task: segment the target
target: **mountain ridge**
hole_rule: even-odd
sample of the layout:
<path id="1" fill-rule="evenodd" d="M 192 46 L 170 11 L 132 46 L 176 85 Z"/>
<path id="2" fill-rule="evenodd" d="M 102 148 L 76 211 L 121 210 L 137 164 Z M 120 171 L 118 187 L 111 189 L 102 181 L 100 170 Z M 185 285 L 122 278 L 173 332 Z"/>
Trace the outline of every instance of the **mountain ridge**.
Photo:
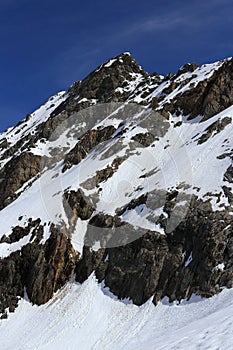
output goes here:
<path id="1" fill-rule="evenodd" d="M 14 312 L 19 297 L 23 297 L 26 288 L 30 300 L 37 304 L 45 304 L 75 273 L 77 281 L 84 282 L 94 271 L 99 282 L 103 282 L 120 299 L 130 298 L 136 305 L 141 305 L 153 296 L 154 304 L 166 296 L 172 301 L 190 297 L 194 293 L 208 298 L 226 286 L 232 288 L 233 279 L 232 202 L 232 171 L 233 149 L 231 137 L 233 110 L 233 58 L 200 67 L 192 63 L 185 65 L 175 74 L 162 77 L 156 73 L 151 75 L 145 72 L 129 53 L 124 53 L 111 59 L 96 69 L 80 82 L 76 82 L 65 92 L 59 93 L 52 97 L 40 108 L 0 136 L 0 203 L 2 224 L 0 228 L 0 292 L 0 313 L 6 318 L 6 308 Z"/>

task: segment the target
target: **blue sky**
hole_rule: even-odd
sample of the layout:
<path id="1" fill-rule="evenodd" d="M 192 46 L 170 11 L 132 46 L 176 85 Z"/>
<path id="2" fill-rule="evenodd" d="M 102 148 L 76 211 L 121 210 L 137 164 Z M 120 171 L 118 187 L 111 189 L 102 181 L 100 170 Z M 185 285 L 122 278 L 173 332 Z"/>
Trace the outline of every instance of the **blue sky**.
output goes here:
<path id="1" fill-rule="evenodd" d="M 129 50 L 146 71 L 165 74 L 171 71 L 175 72 L 180 66 L 187 62 L 206 63 L 232 56 L 233 46 L 233 29 L 232 22 L 233 4 L 232 0 L 196 0 L 190 1 L 178 0 L 174 1 L 166 0 L 161 1 L 151 0 L 86 1 L 72 0 L 0 0 L 0 64 L 1 74 L 0 97 L 0 130 L 3 130 L 17 122 L 40 105 L 50 96 L 58 91 L 67 89 L 74 81 L 82 79 L 93 69 L 111 57 Z"/>

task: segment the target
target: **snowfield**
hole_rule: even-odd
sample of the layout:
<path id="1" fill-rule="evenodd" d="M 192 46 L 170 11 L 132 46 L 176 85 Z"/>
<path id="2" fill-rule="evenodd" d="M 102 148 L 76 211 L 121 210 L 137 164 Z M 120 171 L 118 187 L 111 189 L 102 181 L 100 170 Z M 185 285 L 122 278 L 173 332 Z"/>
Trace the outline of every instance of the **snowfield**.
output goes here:
<path id="1" fill-rule="evenodd" d="M 193 295 L 190 301 L 184 301 L 179 304 L 175 303 L 171 304 L 165 299 L 155 307 L 151 300 L 139 308 L 128 301 L 119 301 L 97 283 L 94 274 L 88 280 L 81 285 L 71 281 L 62 289 L 46 304 L 40 307 L 31 305 L 26 298 L 21 300 L 16 312 L 0 323 L 0 338 L 1 350 L 63 350 L 67 348 L 71 350 L 118 350 L 122 349 L 131 350 L 198 350 L 233 350 L 233 289 L 223 290 L 220 294 L 208 299 L 202 299 Z"/>

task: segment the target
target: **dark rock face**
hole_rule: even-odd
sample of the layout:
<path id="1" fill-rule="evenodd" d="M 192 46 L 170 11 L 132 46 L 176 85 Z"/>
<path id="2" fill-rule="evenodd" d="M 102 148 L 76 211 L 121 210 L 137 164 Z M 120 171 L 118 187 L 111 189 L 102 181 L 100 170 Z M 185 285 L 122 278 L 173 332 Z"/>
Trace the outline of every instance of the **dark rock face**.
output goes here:
<path id="1" fill-rule="evenodd" d="M 21 276 L 21 264 L 20 251 L 14 253 L 9 257 L 0 261 L 0 313 L 3 314 L 5 313 L 5 310 L 8 306 L 10 309 L 10 311 L 14 311 L 18 303 L 18 297 L 23 296 L 24 290 L 22 281 Z"/>
<path id="2" fill-rule="evenodd" d="M 22 187 L 22 185 L 34 177 L 39 174 L 41 163 L 41 157 L 34 155 L 31 153 L 24 153 L 17 157 L 12 159 L 7 163 L 3 169 L 0 174 L 0 185 L 1 183 L 0 192 L 0 209 L 4 208 L 6 205 L 10 204 L 13 200 L 17 198 L 16 191 Z"/>
<path id="3" fill-rule="evenodd" d="M 105 276 L 105 283 L 113 293 L 119 296 L 119 298 L 131 298 L 135 304 L 140 305 L 149 299 L 155 292 L 167 252 L 167 247 L 165 237 L 151 232 L 145 232 L 145 234 L 138 240 L 126 246 L 113 249 L 109 251 L 109 256 L 108 267 Z"/>
<path id="4" fill-rule="evenodd" d="M 18 297 L 24 295 L 24 285 L 25 287 L 23 276 L 25 267 L 24 262 L 25 262 L 20 251 L 13 252 L 9 257 L 0 260 L 0 312 L 3 313 L 8 306 L 12 313 L 17 305 L 18 301 Z M 1 240 L 0 244 L 7 243 L 9 244 L 17 241 L 28 234 L 32 230 L 33 230 L 31 238 L 35 238 L 34 245 L 35 247 L 43 236 L 43 228 L 40 224 L 40 220 L 30 221 L 27 227 L 23 228 L 21 227 L 17 227 L 13 228 L 12 233 L 9 237 L 4 236 Z"/>
<path id="5" fill-rule="evenodd" d="M 77 264 L 76 271 L 77 281 L 83 282 L 94 270 L 99 281 L 103 280 L 113 293 L 120 298 L 131 298 L 135 304 L 141 305 L 154 295 L 154 304 L 167 295 L 171 301 L 189 298 L 193 292 L 206 298 L 219 292 L 221 286 L 231 287 L 233 282 L 233 274 L 232 265 L 233 261 L 232 230 L 232 218 L 227 212 L 214 213 L 208 203 L 193 198 L 187 217 L 173 232 L 163 235 L 144 230 L 141 237 L 137 240 L 124 246 L 113 248 L 102 249 L 97 252 L 91 251 L 88 247 L 84 248 L 83 257 Z M 113 227 L 114 220 L 106 217 L 102 217 L 102 227 L 107 223 Z M 223 270 L 217 267 L 223 262 L 227 262 Z"/>
<path id="6" fill-rule="evenodd" d="M 224 181 L 226 181 L 230 183 L 233 183 L 233 166 L 231 165 L 230 165 L 227 170 L 225 174 L 224 175 Z"/>
<path id="7" fill-rule="evenodd" d="M 38 244 L 43 236 L 43 229 L 38 220 L 31 222 L 25 229 L 18 227 L 9 238 L 9 240 L 16 240 L 16 231 L 19 239 L 29 233 L 27 231 L 33 229 L 31 240 L 34 241 L 24 246 L 21 251 L 14 252 L 8 257 L 0 260 L 0 313 L 4 314 L 6 308 L 9 307 L 11 313 L 17 305 L 19 296 L 23 297 L 25 288 L 31 301 L 39 305 L 45 303 L 50 300 L 54 293 L 66 283 L 71 277 L 74 271 L 75 265 L 78 258 L 66 234 L 61 232 L 53 226 L 51 228 L 51 235 L 44 245 Z"/>
<path id="8" fill-rule="evenodd" d="M 104 278 L 107 265 L 104 261 L 107 255 L 107 254 L 104 249 L 98 250 L 98 252 L 94 252 L 94 251 L 91 252 L 89 247 L 85 246 L 83 250 L 83 254 L 82 258 L 78 264 L 77 263 L 75 271 L 76 275 L 76 278 L 78 282 L 82 283 L 90 276 L 93 271 L 95 271 L 95 272 L 101 282 Z"/>
<path id="9" fill-rule="evenodd" d="M 80 95 L 80 97 L 84 97 L 88 99 L 96 99 L 100 102 L 107 102 L 109 98 L 113 93 L 117 87 L 122 86 L 123 83 L 127 84 L 126 80 L 131 81 L 132 79 L 132 74 L 141 74 L 146 77 L 147 75 L 141 68 L 138 64 L 129 54 L 123 54 L 113 59 L 114 61 L 111 66 L 103 65 L 98 68 L 85 79 L 81 83 L 76 90 L 76 95 Z M 120 101 L 116 97 L 115 101 Z M 110 101 L 113 101 L 112 97 Z M 126 98 L 126 96 L 123 97 Z"/>
<path id="10" fill-rule="evenodd" d="M 186 64 L 180 68 L 176 75 L 173 78 L 173 79 L 176 78 L 182 74 L 189 72 L 193 72 L 199 67 L 196 63 L 192 62 L 194 63 L 190 63 Z"/>
<path id="11" fill-rule="evenodd" d="M 155 139 L 154 135 L 153 135 L 149 133 L 144 133 L 146 134 L 139 134 L 135 135 L 132 139 L 141 145 L 145 146 L 143 147 L 147 147 L 149 146 L 153 143 Z"/>
<path id="12" fill-rule="evenodd" d="M 34 239 L 36 236 L 37 241 L 39 242 L 42 237 L 43 239 L 43 229 L 40 225 L 41 220 L 39 219 L 32 221 L 32 219 L 30 219 L 28 225 L 22 229 L 22 227 L 18 226 L 12 228 L 12 232 L 9 236 L 3 235 L 0 241 L 0 244 L 3 243 L 11 244 L 17 242 L 21 239 L 29 234 L 32 228 L 33 229 L 34 227 L 34 230 L 32 234 L 32 238 L 30 239 Z"/>
<path id="13" fill-rule="evenodd" d="M 69 96 L 52 114 L 53 117 L 65 111 L 67 116 L 73 113 L 78 112 L 82 109 L 90 106 L 90 101 L 93 99 L 99 103 L 114 102 L 124 102 L 129 97 L 130 93 L 127 89 L 129 83 L 135 80 L 135 74 L 140 75 L 145 79 L 149 76 L 129 54 L 123 54 L 113 58 L 114 62 L 110 65 L 102 65 L 86 77 L 83 81 L 74 83 L 68 91 Z M 120 87 L 125 89 L 124 93 L 117 92 L 116 89 Z M 86 101 L 80 103 L 84 98 Z"/>
<path id="14" fill-rule="evenodd" d="M 95 129 L 96 130 L 91 130 L 84 134 L 82 138 L 81 138 L 73 149 L 69 152 L 65 158 L 64 162 L 65 164 L 63 169 L 63 173 L 73 165 L 78 164 L 81 160 L 85 158 L 89 151 L 90 151 L 96 146 L 100 143 L 105 141 L 109 139 L 113 134 L 116 130 L 113 126 L 109 126 L 99 130 Z"/>
<path id="15" fill-rule="evenodd" d="M 169 107 L 169 111 L 174 112 L 178 110 L 183 110 L 185 115 L 189 115 L 189 119 L 194 118 L 199 115 L 203 115 L 204 116 L 203 120 L 206 120 L 219 113 L 233 104 L 233 59 L 224 63 L 220 69 L 213 73 L 213 75 L 208 79 L 200 82 L 196 87 L 185 92 L 177 97 L 176 101 L 172 103 Z"/>
<path id="16" fill-rule="evenodd" d="M 230 117 L 226 117 L 221 120 L 218 120 L 212 124 L 206 129 L 205 134 L 204 132 L 198 141 L 198 144 L 201 144 L 208 140 L 214 133 L 218 133 L 221 131 L 228 125 L 232 122 L 232 119 Z"/>
<path id="17" fill-rule="evenodd" d="M 74 226 L 77 220 L 77 218 L 82 218 L 80 219 L 85 220 L 90 219 L 94 211 L 93 204 L 90 199 L 86 197 L 81 189 L 80 188 L 77 192 L 73 191 L 66 192 L 63 204 L 68 219 L 72 226 Z"/>
<path id="18" fill-rule="evenodd" d="M 22 248 L 22 253 L 26 268 L 25 268 L 23 277 L 25 282 L 26 289 L 29 297 L 32 302 L 38 304 L 38 305 L 46 303 L 53 295 L 53 294 L 67 282 L 68 282 L 73 273 L 76 260 L 76 255 L 72 246 L 67 236 L 61 233 L 53 227 L 51 227 L 52 234 L 46 242 L 44 246 L 37 249 L 29 245 Z"/>
<path id="19" fill-rule="evenodd" d="M 115 172 L 116 172 L 119 167 L 123 162 L 124 161 L 124 157 L 118 157 L 116 158 L 115 158 L 110 166 L 108 166 L 104 169 L 97 171 L 96 176 L 95 182 L 97 187 L 101 182 L 105 181 L 111 177 L 112 177 Z"/>

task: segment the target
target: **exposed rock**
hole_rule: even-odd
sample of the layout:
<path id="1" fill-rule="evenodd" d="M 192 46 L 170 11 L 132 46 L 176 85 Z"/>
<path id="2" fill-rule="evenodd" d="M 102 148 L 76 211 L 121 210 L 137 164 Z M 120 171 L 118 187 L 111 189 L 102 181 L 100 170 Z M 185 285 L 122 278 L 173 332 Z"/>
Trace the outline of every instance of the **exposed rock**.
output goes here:
<path id="1" fill-rule="evenodd" d="M 199 115 L 203 115 L 204 116 L 203 120 L 206 120 L 219 113 L 233 104 L 233 58 L 232 60 L 227 61 L 216 71 L 213 74 L 210 78 L 202 81 L 194 88 L 188 90 L 182 94 L 176 97 L 176 101 L 169 105 L 169 111 L 174 112 L 179 109 L 183 110 L 184 114 L 189 116 L 189 119 L 192 119 Z"/>
<path id="2" fill-rule="evenodd" d="M 224 181 L 226 181 L 230 183 L 233 183 L 233 166 L 231 165 L 230 165 L 227 170 L 225 174 L 224 175 Z"/>
<path id="3" fill-rule="evenodd" d="M 233 194 L 230 187 L 225 186 L 221 187 L 223 188 L 224 193 L 228 199 L 229 202 L 232 206 L 233 202 Z"/>
<path id="4" fill-rule="evenodd" d="M 0 143 L 0 149 L 7 149 L 8 147 L 8 143 L 6 138 L 4 138 Z"/>
<path id="5" fill-rule="evenodd" d="M 147 200 L 148 196 L 149 195 L 141 195 L 141 196 L 137 198 L 130 201 L 131 202 L 121 208 L 116 209 L 116 214 L 119 216 L 121 216 L 125 211 L 133 209 L 137 207 L 142 204 L 145 204 Z"/>
<path id="6" fill-rule="evenodd" d="M 168 87 L 164 89 L 162 93 L 165 94 L 169 94 L 175 90 L 179 85 L 179 84 L 180 83 L 176 82 L 173 81 Z"/>
<path id="7" fill-rule="evenodd" d="M 7 307 L 13 308 L 17 306 L 18 302 L 18 297 L 23 296 L 24 291 L 24 287 L 22 279 L 22 266 L 20 252 L 12 253 L 10 257 L 4 259 L 0 259 L 0 314 L 4 314 Z"/>
<path id="8" fill-rule="evenodd" d="M 210 137 L 214 136 L 218 133 L 222 131 L 228 125 L 232 122 L 232 118 L 230 117 L 224 117 L 223 119 L 215 121 L 214 123 L 209 126 L 199 139 L 197 144 L 201 144 L 208 140 Z"/>
<path id="9" fill-rule="evenodd" d="M 154 109 L 158 108 L 159 107 L 159 103 L 158 98 L 154 97 L 153 97 L 151 101 L 151 108 Z"/>
<path id="10" fill-rule="evenodd" d="M 144 145 L 142 146 L 147 147 L 151 145 L 155 140 L 155 136 L 147 132 L 148 133 L 143 133 L 135 135 L 135 136 L 131 139 L 135 141 L 140 145 Z"/>
<path id="11" fill-rule="evenodd" d="M 41 239 L 43 236 L 43 229 L 42 232 L 42 236 L 40 233 L 38 236 L 39 231 L 42 227 L 40 225 L 41 220 L 39 219 L 35 220 L 30 220 L 27 226 L 23 228 L 19 226 L 16 226 L 12 228 L 12 232 L 9 236 L 3 235 L 1 239 L 0 240 L 0 244 L 3 243 L 11 244 L 17 242 L 24 237 L 28 235 L 33 228 L 34 228 L 32 236 L 32 238 L 36 238 L 34 237 L 36 236 Z"/>
<path id="12" fill-rule="evenodd" d="M 59 114 L 65 110 L 68 116 L 73 113 L 78 112 L 82 109 L 90 106 L 90 101 L 95 99 L 98 103 L 115 102 L 124 102 L 129 96 L 131 92 L 124 89 L 123 93 L 117 92 L 117 88 L 126 88 L 130 82 L 135 81 L 135 76 L 140 75 L 145 79 L 149 76 L 129 54 L 122 54 L 112 59 L 114 60 L 111 65 L 106 64 L 99 67 L 91 73 L 81 82 L 74 83 L 70 89 L 68 90 L 69 96 L 52 114 L 53 117 Z M 79 103 L 84 98 L 86 102 Z"/>
<path id="13" fill-rule="evenodd" d="M 83 256 L 76 269 L 78 282 L 84 280 L 95 270 L 100 281 L 104 280 L 106 284 L 114 294 L 121 298 L 131 298 L 135 304 L 140 305 L 154 295 L 155 304 L 164 296 L 168 296 L 171 301 L 188 298 L 194 293 L 207 297 L 219 292 L 221 286 L 232 284 L 232 259 L 233 255 L 232 244 L 232 229 L 229 225 L 233 219 L 225 212 L 213 212 L 209 204 L 194 198 L 185 220 L 171 233 L 163 236 L 154 232 L 142 230 L 140 239 L 124 246 L 94 252 L 85 246 Z M 103 215 L 97 219 L 100 227 L 113 226 L 114 219 Z M 220 271 L 216 266 L 228 260 L 230 270 Z M 108 261 L 104 261 L 108 254 Z M 188 263 L 190 255 L 192 257 Z"/>
<path id="14" fill-rule="evenodd" d="M 0 185 L 1 183 L 0 192 L 0 209 L 4 208 L 6 205 L 10 204 L 13 200 L 17 198 L 16 191 L 20 189 L 23 185 L 25 183 L 37 175 L 41 169 L 41 157 L 35 155 L 31 153 L 24 153 L 19 156 L 11 159 L 11 161 L 7 163 L 0 173 Z"/>
<path id="15" fill-rule="evenodd" d="M 75 265 L 77 258 L 76 254 L 72 246 L 70 241 L 65 234 L 60 232 L 53 226 L 51 226 L 51 235 L 44 245 L 36 247 L 32 245 L 25 246 L 22 250 L 22 259 L 25 265 L 24 270 L 23 278 L 29 298 L 34 303 L 39 304 L 37 305 L 43 304 L 50 300 L 54 293 L 66 283 L 71 277 L 74 271 Z"/>
<path id="16" fill-rule="evenodd" d="M 90 150 L 91 150 L 100 143 L 105 141 L 109 139 L 113 134 L 116 130 L 114 126 L 109 126 L 99 130 L 97 129 L 91 130 L 84 134 L 73 149 L 69 152 L 65 158 L 64 162 L 65 164 L 63 168 L 63 172 L 64 172 L 72 166 L 79 163 L 81 160 L 85 158 Z"/>
<path id="17" fill-rule="evenodd" d="M 192 62 L 194 63 L 189 63 L 184 65 L 179 69 L 177 73 L 173 78 L 174 79 L 175 79 L 181 75 L 182 74 L 189 72 L 193 72 L 199 67 L 196 63 Z"/>
<path id="18" fill-rule="evenodd" d="M 82 81 L 78 90 L 76 90 L 76 94 L 88 99 L 96 99 L 100 102 L 107 102 L 110 96 L 112 101 L 113 94 L 116 88 L 122 86 L 124 82 L 133 80 L 132 74 L 141 74 L 146 77 L 147 75 L 141 68 L 135 60 L 129 54 L 123 54 L 113 59 L 115 61 L 111 66 L 103 65 L 98 68 Z M 116 102 L 119 101 L 117 98 Z M 126 98 L 126 96 L 123 97 Z"/>
<path id="19" fill-rule="evenodd" d="M 10 256 L 0 260 L 0 314 L 3 314 L 8 306 L 12 312 L 17 305 L 19 297 L 24 295 L 24 289 L 25 287 L 31 301 L 39 305 L 48 301 L 58 289 L 62 287 L 72 276 L 78 256 L 75 252 L 66 234 L 63 233 L 53 226 L 51 226 L 51 235 L 44 245 L 39 244 L 41 238 L 41 229 L 43 232 L 43 227 L 39 225 L 39 221 L 35 220 L 30 223 L 27 228 L 21 228 L 21 237 L 28 233 L 28 228 L 35 228 L 32 234 L 33 241 L 22 247 L 21 251 L 14 252 Z"/>
<path id="20" fill-rule="evenodd" d="M 86 197 L 81 189 L 78 189 L 78 192 L 72 191 L 65 192 L 64 197 L 63 205 L 68 219 L 73 228 L 78 218 L 80 218 L 84 220 L 90 219 L 94 211 L 94 206 L 90 199 Z"/>
<path id="21" fill-rule="evenodd" d="M 106 257 L 106 253 L 105 249 L 101 249 L 96 252 L 95 251 L 91 251 L 89 247 L 85 246 L 84 247 L 81 261 L 76 265 L 76 271 L 75 269 L 76 277 L 77 281 L 81 283 L 82 283 L 90 276 L 93 271 L 96 271 L 96 275 L 98 276 L 101 281 L 103 280 L 105 275 L 105 271 L 108 265 L 104 262 Z"/>

